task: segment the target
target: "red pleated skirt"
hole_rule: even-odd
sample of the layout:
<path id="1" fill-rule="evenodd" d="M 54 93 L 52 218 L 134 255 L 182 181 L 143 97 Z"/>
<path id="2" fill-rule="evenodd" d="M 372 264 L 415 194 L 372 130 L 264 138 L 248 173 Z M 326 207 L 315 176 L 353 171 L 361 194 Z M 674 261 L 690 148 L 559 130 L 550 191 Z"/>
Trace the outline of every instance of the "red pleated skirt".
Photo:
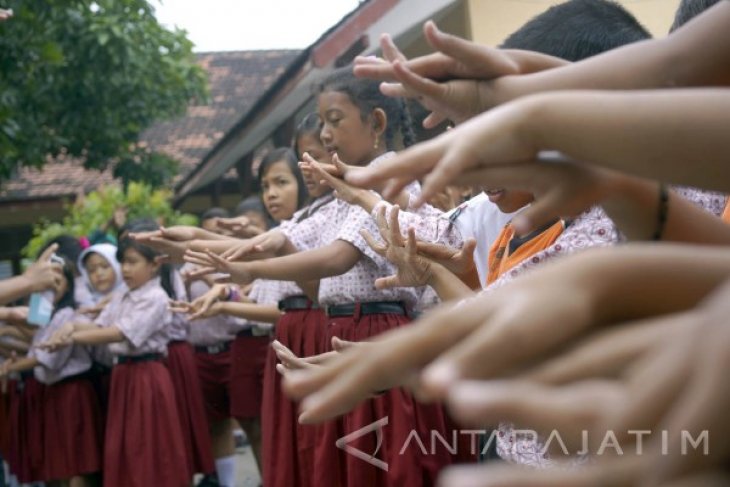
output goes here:
<path id="1" fill-rule="evenodd" d="M 262 415 L 263 482 L 266 487 L 313 486 L 314 473 L 313 472 L 318 426 L 312 425 L 299 425 L 298 420 L 297 404 L 284 395 L 282 389 L 282 377 L 276 370 L 277 356 L 269 347 L 264 372 L 264 385 Z M 324 351 L 326 338 L 325 329 L 326 317 L 321 309 L 287 311 L 277 323 L 275 329 L 275 338 L 299 357 L 316 355 Z"/>
<path id="2" fill-rule="evenodd" d="M 172 381 L 167 367 L 160 361 L 117 364 L 112 371 L 107 422 L 105 433 L 104 464 L 104 487 L 143 487 L 156 486 L 177 487 L 188 486 L 192 480 L 188 473 L 185 451 Z"/>
<path id="3" fill-rule="evenodd" d="M 176 399 L 186 451 L 186 457 L 191 468 L 191 475 L 195 473 L 209 474 L 215 472 L 215 467 L 205 407 L 193 347 L 188 342 L 173 342 L 168 345 L 168 352 L 167 363 L 175 391 Z"/>
<path id="4" fill-rule="evenodd" d="M 418 403 L 409 393 L 402 389 L 393 389 L 365 401 L 343 417 L 338 425 L 342 430 L 335 430 L 331 427 L 322 431 L 315 464 L 316 485 L 345 485 L 349 487 L 382 486 L 402 487 L 435 485 L 439 470 L 455 462 L 456 455 L 449 450 L 456 433 L 443 408 L 439 405 Z M 327 330 L 328 337 L 336 336 L 344 340 L 356 342 L 371 338 L 398 327 L 408 324 L 408 318 L 397 314 L 362 315 L 357 321 L 354 317 L 330 318 Z M 349 446 L 379 461 L 368 462 L 337 447 L 335 443 L 338 439 L 375 423 L 383 421 L 379 435 L 374 431 L 347 442 Z M 432 438 L 439 435 L 444 438 L 449 447 L 438 441 L 432 442 Z"/>
<path id="5" fill-rule="evenodd" d="M 248 336 L 240 333 L 231 345 L 230 408 L 231 416 L 238 419 L 251 419 L 260 418 L 262 406 L 264 371 L 268 350 L 271 340 L 270 336 Z"/>
<path id="6" fill-rule="evenodd" d="M 44 462 L 43 477 L 45 481 L 70 479 L 75 476 L 95 473 L 101 470 L 102 462 L 103 423 L 97 396 L 92 384 L 87 378 L 76 378 L 56 384 L 45 386 L 43 413 L 44 438 L 43 451 Z"/>
<path id="7" fill-rule="evenodd" d="M 11 429 L 8 462 L 12 473 L 16 475 L 21 483 L 39 481 L 43 480 L 43 447 L 44 443 L 43 414 L 43 404 L 46 386 L 39 382 L 31 375 L 24 378 L 15 383 L 10 412 Z"/>
<path id="8" fill-rule="evenodd" d="M 230 349 L 219 353 L 211 354 L 203 352 L 196 352 L 195 357 L 198 373 L 200 379 L 205 408 L 209 422 L 223 421 L 231 417 L 230 408 L 230 397 L 229 393 L 230 381 L 231 355 Z"/>

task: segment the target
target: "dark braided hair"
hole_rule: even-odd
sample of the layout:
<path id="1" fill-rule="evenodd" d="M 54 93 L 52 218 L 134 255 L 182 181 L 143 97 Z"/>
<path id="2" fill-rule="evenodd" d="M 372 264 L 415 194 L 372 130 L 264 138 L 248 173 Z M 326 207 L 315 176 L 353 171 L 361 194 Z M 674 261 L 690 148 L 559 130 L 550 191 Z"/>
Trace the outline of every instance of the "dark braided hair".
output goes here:
<path id="1" fill-rule="evenodd" d="M 125 252 L 129 249 L 133 249 L 140 253 L 148 262 L 154 262 L 156 257 L 163 255 L 150 247 L 133 240 L 127 236 L 123 236 L 119 243 L 116 256 L 118 261 L 122 262 Z M 159 272 L 161 286 L 171 299 L 179 299 L 176 295 L 172 281 L 172 266 L 168 263 L 162 263 Z M 159 225 L 154 221 L 146 219 L 129 222 L 126 229 L 127 233 L 154 231 L 159 229 Z"/>
<path id="2" fill-rule="evenodd" d="M 322 80 L 316 87 L 316 94 L 332 91 L 346 94 L 354 105 L 360 110 L 363 122 L 375 109 L 381 108 L 385 113 L 387 118 L 387 123 L 384 135 L 387 149 L 395 149 L 396 135 L 400 135 L 403 146 L 407 147 L 413 144 L 415 140 L 411 117 L 406 104 L 402 99 L 398 98 L 387 97 L 380 92 L 380 81 L 355 77 L 352 71 L 352 66 L 347 66 L 334 71 Z"/>

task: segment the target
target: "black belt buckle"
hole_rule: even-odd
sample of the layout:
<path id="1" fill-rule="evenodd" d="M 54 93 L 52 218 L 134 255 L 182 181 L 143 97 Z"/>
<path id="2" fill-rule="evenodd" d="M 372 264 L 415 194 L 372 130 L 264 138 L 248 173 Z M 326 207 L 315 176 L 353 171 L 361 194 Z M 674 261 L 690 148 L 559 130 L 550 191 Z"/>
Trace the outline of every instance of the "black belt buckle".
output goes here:
<path id="1" fill-rule="evenodd" d="M 225 342 L 217 344 L 208 346 L 195 346 L 196 353 L 197 352 L 212 355 L 214 355 L 226 352 L 230 350 L 230 342 Z"/>
<path id="2" fill-rule="evenodd" d="M 307 310 L 313 307 L 311 300 L 304 296 L 291 296 L 279 301 L 278 305 L 278 309 L 282 311 L 286 311 Z"/>
<path id="3" fill-rule="evenodd" d="M 237 333 L 236 337 L 251 337 L 255 336 L 253 334 L 252 328 L 247 328 Z"/>

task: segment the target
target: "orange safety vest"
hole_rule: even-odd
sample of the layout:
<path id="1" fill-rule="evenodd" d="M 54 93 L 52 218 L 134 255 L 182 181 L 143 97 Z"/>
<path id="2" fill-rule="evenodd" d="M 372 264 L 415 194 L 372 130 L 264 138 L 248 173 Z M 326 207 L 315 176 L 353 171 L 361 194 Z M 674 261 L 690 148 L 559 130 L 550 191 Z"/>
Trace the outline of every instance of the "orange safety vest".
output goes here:
<path id="1" fill-rule="evenodd" d="M 504 273 L 521 262 L 529 258 L 539 252 L 551 246 L 563 232 L 565 226 L 563 221 L 560 220 L 528 241 L 524 242 L 513 254 L 509 254 L 509 244 L 514 236 L 514 231 L 510 222 L 503 229 L 499 236 L 495 241 L 490 250 L 488 258 L 488 266 L 487 285 L 491 284 Z"/>

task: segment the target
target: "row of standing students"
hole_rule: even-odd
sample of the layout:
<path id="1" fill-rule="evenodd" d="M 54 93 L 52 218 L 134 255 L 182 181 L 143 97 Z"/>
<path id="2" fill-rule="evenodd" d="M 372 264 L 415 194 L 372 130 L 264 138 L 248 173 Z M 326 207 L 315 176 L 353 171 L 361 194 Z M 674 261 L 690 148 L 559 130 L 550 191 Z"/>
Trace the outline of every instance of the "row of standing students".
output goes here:
<path id="1" fill-rule="evenodd" d="M 93 319 L 78 312 L 74 297 L 74 276 L 69 275 L 64 288 L 56 289 L 56 309 L 50 324 L 36 333 L 27 358 L 7 363 L 3 373 L 23 372 L 10 386 L 10 443 L 7 455 L 11 469 L 22 482 L 62 480 L 89 481 L 101 473 L 104 485 L 188 485 L 196 472 L 210 474 L 215 470 L 208 430 L 208 419 L 232 417 L 254 420 L 263 410 L 263 476 L 265 485 L 417 485 L 433 483 L 440 468 L 455 461 L 446 449 L 426 458 L 412 452 L 407 456 L 388 450 L 377 454 L 391 466 L 388 474 L 334 446 L 338 438 L 387 416 L 391 424 L 387 445 L 402 445 L 411 431 L 438 432 L 449 438 L 452 426 L 440 407 L 421 405 L 400 388 L 380 395 L 350 414 L 323 426 L 301 426 L 296 419 L 296 405 L 283 396 L 267 329 L 244 320 L 229 319 L 219 323 L 190 323 L 168 310 L 169 299 L 180 300 L 186 293 L 178 273 L 159 262 L 157 251 L 123 235 L 118 250 L 96 245 L 80 257 L 79 265 L 92 287 L 98 267 L 116 268 L 114 280 L 94 293 L 99 314 Z M 299 251 L 292 256 L 322 280 L 314 300 L 289 279 L 256 279 L 247 297 L 260 306 L 278 307 L 276 339 L 304 357 L 331 351 L 331 337 L 360 341 L 409 323 L 409 314 L 416 309 L 424 291 L 410 288 L 375 290 L 374 280 L 392 273 L 393 267 L 369 247 L 358 231 L 363 228 L 376 229 L 368 212 L 333 197 L 326 189 L 310 181 L 311 205 L 303 206 L 307 190 L 295 162 L 304 151 L 322 159 L 335 150 L 353 164 L 380 163 L 389 157 L 394 137 L 402 103 L 382 97 L 372 83 L 354 97 L 349 91 L 362 83 L 343 70 L 321 87 L 322 113 L 311 131 L 302 130 L 296 142 L 302 153 L 275 152 L 261 168 L 263 199 L 270 216 L 283 222 L 279 229 Z M 322 274 L 318 261 L 345 253 L 345 260 Z M 374 440 L 367 437 L 352 444 L 362 451 L 376 451 Z M 131 232 L 154 231 L 157 227 L 147 222 L 126 229 Z M 377 116 L 362 116 L 367 106 Z M 281 189 L 293 183 L 294 193 Z M 300 271 L 287 271 L 294 280 Z"/>
<path id="2" fill-rule="evenodd" d="M 294 149 L 275 149 L 263 159 L 259 172 L 262 199 L 269 216 L 279 224 L 277 228 L 245 243 L 268 258 L 249 261 L 251 288 L 241 304 L 219 303 L 206 315 L 229 314 L 276 323 L 273 330 L 275 341 L 301 356 L 315 356 L 332 352 L 332 338 L 358 343 L 407 324 L 425 302 L 433 303 L 423 288 L 406 287 L 379 289 L 373 284 L 379 278 L 393 274 L 395 267 L 370 247 L 360 231 L 378 232 L 370 211 L 336 197 L 309 172 L 305 180 L 296 163 L 306 155 L 324 162 L 335 156 L 353 165 L 384 164 L 391 157 L 398 138 L 410 144 L 409 122 L 403 102 L 382 96 L 375 81 L 356 79 L 348 68 L 337 71 L 318 86 L 318 113 L 305 118 L 297 131 Z M 419 448 L 400 450 L 414 432 L 424 439 L 436 434 L 451 439 L 455 428 L 441 406 L 419 404 L 410 393 L 400 388 L 382 392 L 345 415 L 321 425 L 305 425 L 298 422 L 297 405 L 283 394 L 275 352 L 269 346 L 254 350 L 249 347 L 247 359 L 254 369 L 263 371 L 261 420 L 263 484 L 267 486 L 369 485 L 433 485 L 440 469 L 466 457 L 462 448 L 460 457 L 443 444 L 424 456 Z M 380 432 L 384 435 L 381 449 L 376 435 L 365 435 L 348 443 L 350 448 L 372 453 L 376 464 L 389 466 L 385 469 L 349 454 L 337 445 L 338 440 L 386 417 L 389 425 Z M 217 298 L 239 300 L 238 288 L 214 286 L 209 292 Z M 226 342 L 208 342 L 211 349 L 225 350 Z M 239 360 L 246 351 L 232 349 L 231 361 Z M 418 184 L 408 187 L 409 196 L 418 195 Z M 205 268 L 205 263 L 192 257 L 189 261 Z M 218 242 L 211 236 L 210 248 Z"/>

